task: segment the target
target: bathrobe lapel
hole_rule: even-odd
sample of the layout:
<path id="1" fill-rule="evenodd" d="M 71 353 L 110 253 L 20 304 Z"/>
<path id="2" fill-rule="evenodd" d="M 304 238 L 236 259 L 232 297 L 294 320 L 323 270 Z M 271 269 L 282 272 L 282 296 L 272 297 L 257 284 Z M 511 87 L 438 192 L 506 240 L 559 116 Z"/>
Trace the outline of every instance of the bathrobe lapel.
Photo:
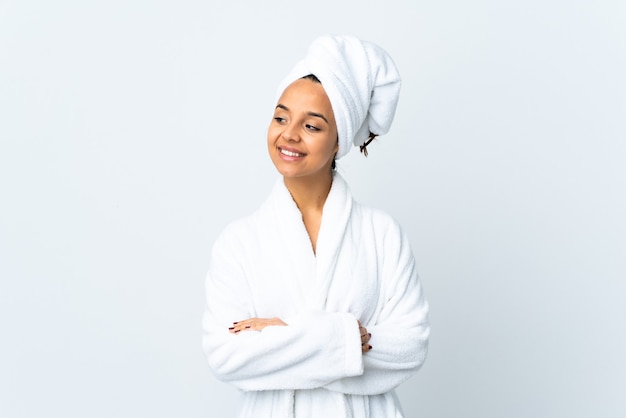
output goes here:
<path id="1" fill-rule="evenodd" d="M 314 288 L 316 259 L 306 229 L 303 222 L 301 213 L 281 177 L 277 182 L 270 199 L 272 218 L 272 227 L 267 233 L 275 235 L 274 240 L 278 254 L 274 262 L 278 263 L 276 267 L 280 272 L 282 282 L 289 288 L 294 299 L 294 307 L 307 307 L 312 308 L 309 303 L 309 298 Z"/>
<path id="2" fill-rule="evenodd" d="M 335 173 L 331 189 L 324 206 L 322 218 L 317 244 L 317 265 L 315 279 L 315 290 L 313 302 L 314 307 L 318 309 L 326 308 L 329 291 L 336 271 L 337 262 L 340 255 L 352 208 L 352 199 L 345 182 L 339 174 Z"/>
<path id="3" fill-rule="evenodd" d="M 309 237 L 303 222 L 301 213 L 282 180 L 278 181 L 274 189 L 271 200 L 274 216 L 274 222 L 280 243 L 281 253 L 285 255 L 283 262 L 284 266 L 285 281 L 290 286 L 292 293 L 302 301 L 303 305 L 311 309 L 325 309 L 328 292 L 330 288 L 352 209 L 352 200 L 344 180 L 336 173 L 329 194 L 325 203 L 316 248 L 318 253 L 314 254 Z"/>
<path id="4" fill-rule="evenodd" d="M 282 280 L 290 289 L 290 293 L 301 302 L 299 306 L 314 310 L 326 310 L 329 293 L 349 223 L 353 201 L 346 184 L 339 174 L 335 173 L 331 189 L 324 205 L 315 254 L 302 219 L 302 215 L 281 178 L 277 183 L 270 199 L 272 205 L 273 219 L 281 253 L 286 255 L 281 263 Z M 335 413 L 341 411 L 343 417 L 352 416 L 344 396 L 339 393 L 330 393 L 338 409 Z M 284 391 L 281 395 L 289 405 L 286 410 L 293 414 L 294 391 Z"/>

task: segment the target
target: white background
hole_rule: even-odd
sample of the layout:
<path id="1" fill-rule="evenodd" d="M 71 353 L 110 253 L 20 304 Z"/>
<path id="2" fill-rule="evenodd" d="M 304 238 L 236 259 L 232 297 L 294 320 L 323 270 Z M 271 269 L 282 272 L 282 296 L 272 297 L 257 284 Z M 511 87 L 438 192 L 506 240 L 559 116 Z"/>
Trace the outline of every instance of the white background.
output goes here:
<path id="1" fill-rule="evenodd" d="M 77 417 L 234 417 L 239 394 L 211 376 L 200 346 L 204 278 L 212 242 L 226 223 L 257 208 L 277 177 L 266 153 L 265 131 L 271 116 L 276 86 L 318 34 L 347 32 L 385 47 L 396 61 L 405 80 L 392 132 L 372 144 L 367 160 L 355 151 L 338 163 L 357 200 L 392 213 L 409 232 L 431 308 L 432 334 L 429 357 L 422 370 L 398 390 L 408 418 L 626 417 L 626 144 L 626 2 L 565 0 L 319 1 L 58 1 L 0 1 L 0 417 Z"/>

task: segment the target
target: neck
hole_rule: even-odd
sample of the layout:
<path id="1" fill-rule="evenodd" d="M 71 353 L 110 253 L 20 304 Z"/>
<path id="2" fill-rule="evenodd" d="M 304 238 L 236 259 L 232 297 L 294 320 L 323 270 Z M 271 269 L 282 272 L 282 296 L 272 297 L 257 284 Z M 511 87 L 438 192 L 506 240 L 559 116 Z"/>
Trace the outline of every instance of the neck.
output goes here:
<path id="1" fill-rule="evenodd" d="M 296 178 L 284 178 L 284 183 L 298 207 L 303 214 L 312 211 L 320 211 L 322 210 L 332 185 L 333 174 L 330 172 L 327 174 L 313 178 L 308 177 Z"/>

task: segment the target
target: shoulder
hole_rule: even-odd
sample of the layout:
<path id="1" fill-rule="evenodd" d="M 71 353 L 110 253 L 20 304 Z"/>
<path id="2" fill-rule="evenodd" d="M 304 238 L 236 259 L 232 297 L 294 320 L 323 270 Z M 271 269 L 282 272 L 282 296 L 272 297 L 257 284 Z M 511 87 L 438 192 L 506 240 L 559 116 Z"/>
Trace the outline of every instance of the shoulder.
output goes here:
<path id="1" fill-rule="evenodd" d="M 223 227 L 215 242 L 223 242 L 244 241 L 248 240 L 253 236 L 258 234 L 258 229 L 265 225 L 272 216 L 272 202 L 276 193 L 276 184 L 274 188 L 260 205 L 252 212 L 242 217 L 230 221 Z"/>
<path id="2" fill-rule="evenodd" d="M 377 235 L 384 234 L 382 235 L 400 236 L 404 233 L 401 226 L 397 219 L 386 211 L 376 208 L 365 206 L 355 201 L 354 206 L 354 211 L 357 218 L 361 219 L 365 226 L 369 225 L 372 228 L 377 232 Z"/>
<path id="3" fill-rule="evenodd" d="M 355 213 L 360 213 L 360 216 L 355 217 L 361 219 L 359 227 L 361 229 L 360 236 L 363 240 L 363 245 L 373 246 L 385 265 L 392 267 L 405 264 L 411 261 L 413 256 L 413 252 L 408 235 L 396 218 L 389 213 L 381 209 L 369 207 L 357 204 Z"/>
<path id="4" fill-rule="evenodd" d="M 214 246 L 238 246 L 243 243 L 249 241 L 252 237 L 256 235 L 255 231 L 259 223 L 257 222 L 258 216 L 258 211 L 246 216 L 229 222 L 224 227 L 217 237 L 214 243 Z"/>

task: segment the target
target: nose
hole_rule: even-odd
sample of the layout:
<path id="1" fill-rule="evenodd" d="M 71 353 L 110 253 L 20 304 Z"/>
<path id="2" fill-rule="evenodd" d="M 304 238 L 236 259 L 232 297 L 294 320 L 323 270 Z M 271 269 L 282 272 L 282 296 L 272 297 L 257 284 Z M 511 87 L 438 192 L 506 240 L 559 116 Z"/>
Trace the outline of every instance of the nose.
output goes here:
<path id="1" fill-rule="evenodd" d="M 283 139 L 290 142 L 299 142 L 301 138 L 300 137 L 299 132 L 297 128 L 297 125 L 292 123 L 288 123 L 290 124 L 285 125 L 281 135 L 282 135 Z"/>

